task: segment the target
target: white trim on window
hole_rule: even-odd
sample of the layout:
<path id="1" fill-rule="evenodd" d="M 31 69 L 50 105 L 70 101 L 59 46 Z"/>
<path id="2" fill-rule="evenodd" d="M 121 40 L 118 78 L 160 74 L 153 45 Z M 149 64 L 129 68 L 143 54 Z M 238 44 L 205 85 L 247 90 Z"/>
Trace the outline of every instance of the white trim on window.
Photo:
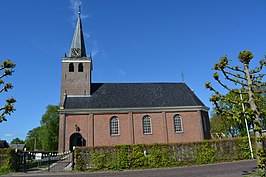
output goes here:
<path id="1" fill-rule="evenodd" d="M 112 116 L 114 117 L 111 117 L 109 122 L 110 130 L 110 136 L 116 136 L 120 135 L 119 126 L 119 120 L 117 116 Z"/>
<path id="2" fill-rule="evenodd" d="M 145 115 L 142 120 L 143 134 L 146 135 L 152 134 L 152 126 L 151 117 L 149 115 Z"/>
<path id="3" fill-rule="evenodd" d="M 176 115 L 174 115 L 173 119 L 174 129 L 175 133 L 182 133 L 183 132 L 182 117 L 178 114 Z"/>

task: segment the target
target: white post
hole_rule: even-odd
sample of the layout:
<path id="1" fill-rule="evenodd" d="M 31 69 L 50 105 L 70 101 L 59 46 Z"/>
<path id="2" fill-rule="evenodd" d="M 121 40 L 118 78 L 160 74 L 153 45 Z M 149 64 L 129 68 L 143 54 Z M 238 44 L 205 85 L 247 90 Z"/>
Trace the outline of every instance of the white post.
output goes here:
<path id="1" fill-rule="evenodd" d="M 252 160 L 254 158 L 252 146 L 250 136 L 249 130 L 247 122 L 247 119 L 245 118 L 245 123 L 247 131 L 249 143 L 249 144 L 251 155 Z M 243 102 L 242 93 L 240 93 L 240 97 L 242 102 L 242 107 L 244 115 L 245 116 L 245 108 Z"/>

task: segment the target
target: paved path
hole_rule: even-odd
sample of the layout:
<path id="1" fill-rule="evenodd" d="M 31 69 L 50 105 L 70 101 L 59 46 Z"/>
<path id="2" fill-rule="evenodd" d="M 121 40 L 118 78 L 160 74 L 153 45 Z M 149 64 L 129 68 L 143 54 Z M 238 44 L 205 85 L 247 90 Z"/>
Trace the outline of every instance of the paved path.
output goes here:
<path id="1" fill-rule="evenodd" d="M 175 168 L 154 169 L 140 170 L 136 170 L 116 172 L 94 172 L 88 173 L 90 172 L 82 173 L 57 173 L 35 174 L 23 174 L 21 173 L 19 174 L 16 173 L 5 176 L 18 176 L 23 177 L 21 176 L 41 177 L 48 176 L 63 177 L 61 176 L 68 177 L 241 177 L 245 176 L 249 174 L 256 169 L 256 160 L 243 160 L 245 161 L 240 161 L 227 163 L 223 163 L 207 165 L 195 166 Z"/>

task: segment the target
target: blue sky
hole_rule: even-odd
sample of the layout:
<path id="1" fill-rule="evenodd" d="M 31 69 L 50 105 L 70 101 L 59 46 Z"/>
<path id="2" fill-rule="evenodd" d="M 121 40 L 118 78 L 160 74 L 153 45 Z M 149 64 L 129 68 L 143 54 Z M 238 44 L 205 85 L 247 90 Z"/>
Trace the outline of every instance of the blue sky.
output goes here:
<path id="1" fill-rule="evenodd" d="M 239 51 L 246 50 L 251 50 L 255 56 L 254 64 L 266 54 L 266 12 L 266 1 L 260 0 L 180 0 L 82 0 L 82 20 L 87 52 L 93 54 L 93 82 L 182 82 L 181 73 L 184 73 L 184 79 L 187 84 L 208 107 L 212 108 L 212 104 L 208 101 L 211 93 L 204 88 L 204 82 L 213 81 L 211 68 L 225 53 L 236 64 Z M 69 52 L 77 18 L 77 7 L 80 1 L 72 0 L 48 0 L 44 1 L 28 0 L 9 0 L 0 2 L 0 59 L 10 59 L 17 64 L 14 75 L 6 80 L 14 83 L 14 89 L 7 94 L 1 94 L 0 104 L 8 96 L 12 95 L 17 99 L 16 112 L 8 117 L 8 121 L 0 124 L 0 138 L 9 141 L 17 137 L 24 139 L 28 131 L 40 125 L 40 121 L 47 105 L 59 103 L 61 76 L 61 58 L 64 54 Z"/>

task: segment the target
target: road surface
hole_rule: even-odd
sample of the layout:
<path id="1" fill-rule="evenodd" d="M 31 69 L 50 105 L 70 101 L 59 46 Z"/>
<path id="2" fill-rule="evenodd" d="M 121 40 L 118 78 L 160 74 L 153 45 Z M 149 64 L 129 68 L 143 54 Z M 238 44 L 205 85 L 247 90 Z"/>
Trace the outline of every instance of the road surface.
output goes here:
<path id="1" fill-rule="evenodd" d="M 242 177 L 247 175 L 256 170 L 256 160 L 244 160 L 242 161 L 223 163 L 206 165 L 194 166 L 174 168 L 152 169 L 140 170 L 129 170 L 114 172 L 116 171 L 101 172 L 67 173 L 54 173 L 52 172 L 48 173 L 36 174 L 30 173 L 32 174 L 15 173 L 4 176 L 18 176 L 22 177 L 24 176 L 39 177 L 50 176 L 61 177 L 93 177 Z"/>

